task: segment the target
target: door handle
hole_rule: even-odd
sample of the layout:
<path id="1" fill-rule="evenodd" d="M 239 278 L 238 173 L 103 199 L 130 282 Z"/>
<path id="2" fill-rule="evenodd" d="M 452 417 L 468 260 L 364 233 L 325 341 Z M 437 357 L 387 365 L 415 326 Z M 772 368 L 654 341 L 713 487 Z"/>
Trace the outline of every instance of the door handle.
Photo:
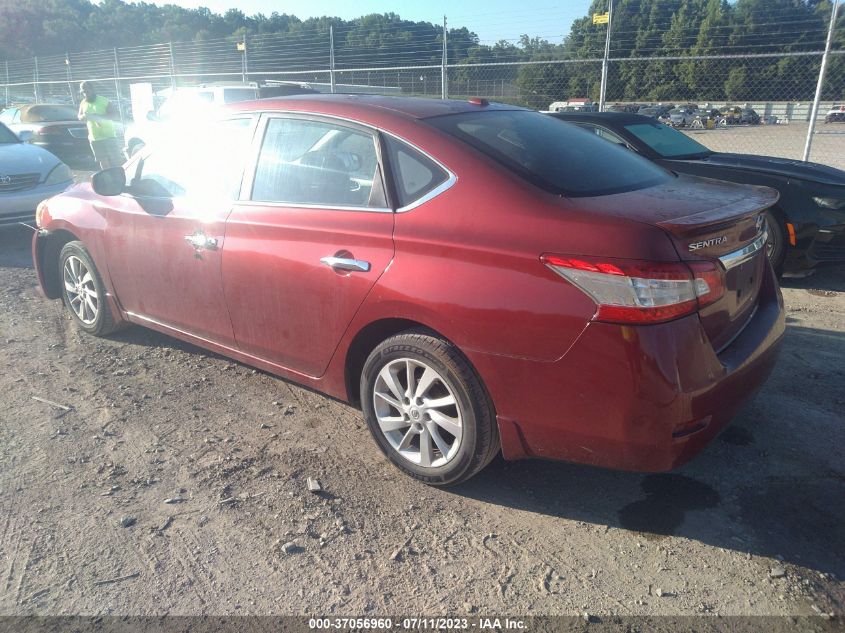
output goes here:
<path id="1" fill-rule="evenodd" d="M 218 245 L 216 238 L 210 237 L 201 232 L 196 232 L 196 233 L 184 236 L 185 241 L 196 249 L 199 250 L 203 249 L 208 250 L 216 250 Z"/>
<path id="2" fill-rule="evenodd" d="M 370 270 L 371 266 L 370 262 L 349 258 L 344 258 L 332 256 L 322 257 L 320 261 L 330 267 L 337 271 L 360 272 L 367 272 Z"/>

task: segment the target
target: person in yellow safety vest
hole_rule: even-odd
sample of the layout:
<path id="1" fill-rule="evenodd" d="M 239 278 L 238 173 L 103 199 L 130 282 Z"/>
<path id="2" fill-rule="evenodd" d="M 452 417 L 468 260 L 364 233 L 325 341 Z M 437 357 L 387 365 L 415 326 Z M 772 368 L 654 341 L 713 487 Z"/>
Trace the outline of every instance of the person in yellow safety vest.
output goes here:
<path id="1" fill-rule="evenodd" d="M 89 81 L 84 81 L 79 85 L 83 97 L 80 103 L 78 114 L 79 120 L 87 123 L 89 141 L 96 160 L 102 169 L 121 166 L 126 160 L 117 136 L 117 128 L 115 124 L 119 117 L 113 103 L 103 96 L 97 94 L 93 83 Z"/>

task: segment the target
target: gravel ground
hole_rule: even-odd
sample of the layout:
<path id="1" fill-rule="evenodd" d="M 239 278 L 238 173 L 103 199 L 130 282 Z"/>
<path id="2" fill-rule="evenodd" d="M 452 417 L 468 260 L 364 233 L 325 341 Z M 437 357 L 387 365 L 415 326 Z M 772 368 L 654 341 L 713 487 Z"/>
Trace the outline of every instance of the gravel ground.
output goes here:
<path id="1" fill-rule="evenodd" d="M 356 410 L 279 379 L 142 328 L 130 328 L 104 340 L 78 332 L 62 305 L 39 296 L 30 262 L 28 229 L 0 232 L 0 615 L 47 614 L 497 614 L 786 615 L 845 614 L 845 475 L 843 411 L 845 407 L 845 267 L 826 268 L 806 280 L 787 280 L 788 334 L 775 374 L 723 435 L 687 466 L 670 474 L 640 475 L 560 463 L 498 460 L 472 481 L 447 491 L 428 488 L 400 474 L 378 451 Z M 321 493 L 308 492 L 307 478 L 319 480 Z"/>
<path id="2" fill-rule="evenodd" d="M 774 156 L 799 160 L 802 158 L 809 124 L 805 122 L 796 122 L 787 125 L 732 126 L 710 130 L 682 130 L 713 151 L 747 153 Z M 845 170 L 845 124 L 837 123 L 830 124 L 818 123 L 813 138 L 810 161 L 825 164 Z"/>

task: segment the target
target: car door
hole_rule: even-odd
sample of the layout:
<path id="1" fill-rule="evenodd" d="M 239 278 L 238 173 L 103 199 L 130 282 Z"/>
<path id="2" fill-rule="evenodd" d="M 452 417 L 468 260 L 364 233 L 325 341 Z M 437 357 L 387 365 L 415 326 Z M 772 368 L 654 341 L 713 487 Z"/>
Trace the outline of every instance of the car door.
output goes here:
<path id="1" fill-rule="evenodd" d="M 184 135 L 177 134 L 170 142 L 159 145 L 129 163 L 127 191 L 120 196 L 103 199 L 108 220 L 107 233 L 108 267 L 115 291 L 123 308 L 138 319 L 152 321 L 223 345 L 234 346 L 234 338 L 221 283 L 222 252 L 225 246 L 225 222 L 239 189 L 246 156 L 256 117 L 244 116 L 216 123 Z"/>
<path id="2" fill-rule="evenodd" d="M 254 169 L 249 169 L 240 201 L 234 206 L 226 226 L 226 247 L 223 253 L 223 285 L 239 349 L 301 374 L 322 376 L 344 332 L 375 282 L 392 260 L 394 215 L 386 200 L 378 134 L 373 130 L 336 119 L 290 115 L 264 115 L 257 135 Z"/>

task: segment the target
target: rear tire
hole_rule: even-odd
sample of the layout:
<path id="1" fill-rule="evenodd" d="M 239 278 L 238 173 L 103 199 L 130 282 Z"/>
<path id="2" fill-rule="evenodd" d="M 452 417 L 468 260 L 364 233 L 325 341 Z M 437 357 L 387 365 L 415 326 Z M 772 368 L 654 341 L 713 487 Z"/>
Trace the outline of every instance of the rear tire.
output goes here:
<path id="1" fill-rule="evenodd" d="M 77 324 L 82 330 L 97 336 L 104 336 L 115 331 L 117 327 L 109 306 L 103 282 L 88 251 L 80 241 L 71 241 L 64 245 L 59 255 L 59 269 L 62 298 Z"/>
<path id="2" fill-rule="evenodd" d="M 433 486 L 447 486 L 465 481 L 479 472 L 495 457 L 499 449 L 499 434 L 492 403 L 480 380 L 467 360 L 453 344 L 426 331 L 410 331 L 388 338 L 375 348 L 364 364 L 360 384 L 362 408 L 369 428 L 378 446 L 394 464 L 408 475 Z"/>

